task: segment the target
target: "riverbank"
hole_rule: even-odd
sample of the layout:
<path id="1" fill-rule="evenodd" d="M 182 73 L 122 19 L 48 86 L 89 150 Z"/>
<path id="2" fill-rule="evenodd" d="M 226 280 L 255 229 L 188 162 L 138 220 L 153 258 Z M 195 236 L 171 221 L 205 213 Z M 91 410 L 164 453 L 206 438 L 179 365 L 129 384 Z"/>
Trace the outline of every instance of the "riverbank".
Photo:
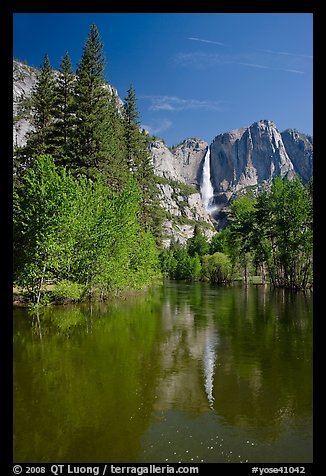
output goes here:
<path id="1" fill-rule="evenodd" d="M 44 285 L 44 289 L 42 291 L 42 298 L 39 305 L 42 306 L 59 306 L 71 304 L 81 303 L 89 301 L 102 302 L 109 302 L 117 299 L 122 300 L 127 300 L 145 293 L 151 287 L 161 284 L 161 281 L 157 279 L 150 285 L 143 286 L 142 288 L 127 288 L 119 290 L 115 290 L 102 295 L 98 292 L 86 292 L 78 296 L 74 295 L 68 296 L 68 294 L 59 294 L 54 283 Z M 13 286 L 13 306 L 15 307 L 30 308 L 36 305 L 31 298 L 27 290 L 17 286 Z"/>

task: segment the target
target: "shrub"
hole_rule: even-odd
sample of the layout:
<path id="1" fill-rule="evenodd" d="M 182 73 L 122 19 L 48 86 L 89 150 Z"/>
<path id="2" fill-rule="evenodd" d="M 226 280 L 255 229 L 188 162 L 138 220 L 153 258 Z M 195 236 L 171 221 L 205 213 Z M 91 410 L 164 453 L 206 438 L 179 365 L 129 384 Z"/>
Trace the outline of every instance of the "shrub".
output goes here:
<path id="1" fill-rule="evenodd" d="M 85 290 L 85 286 L 81 284 L 72 282 L 68 280 L 63 280 L 55 285 L 53 292 L 53 296 L 55 300 L 60 301 L 68 300 L 71 301 L 80 301 Z"/>
<path id="2" fill-rule="evenodd" d="M 232 265 L 230 260 L 228 256 L 221 252 L 217 252 L 212 255 L 206 255 L 202 257 L 202 274 L 203 278 L 208 280 L 216 284 L 229 284 L 231 281 L 232 269 Z"/>

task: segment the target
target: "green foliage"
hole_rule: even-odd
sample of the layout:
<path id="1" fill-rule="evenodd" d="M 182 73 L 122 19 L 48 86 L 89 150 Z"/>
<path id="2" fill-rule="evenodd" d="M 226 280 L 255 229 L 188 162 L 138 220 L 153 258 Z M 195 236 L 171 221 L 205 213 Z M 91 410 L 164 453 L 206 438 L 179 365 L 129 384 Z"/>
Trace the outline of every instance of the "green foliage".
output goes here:
<path id="1" fill-rule="evenodd" d="M 164 276 L 171 277 L 175 275 L 176 270 L 178 262 L 174 255 L 173 251 L 170 249 L 163 249 L 160 253 L 159 257 L 161 270 Z"/>
<path id="2" fill-rule="evenodd" d="M 228 284 L 231 282 L 232 274 L 232 264 L 230 258 L 222 252 L 217 252 L 212 255 L 203 256 L 202 261 L 202 275 L 204 279 L 207 279 L 211 282 L 215 284 Z"/>
<path id="3" fill-rule="evenodd" d="M 57 274 L 67 266 L 65 259 L 71 246 L 69 221 L 71 205 L 70 204 L 74 194 L 74 183 L 71 176 L 63 170 L 57 173 L 52 159 L 48 156 L 40 156 L 23 176 L 21 187 L 14 191 L 14 277 L 20 285 L 31 290 L 35 300 L 39 301 L 41 289 L 45 279 L 52 279 L 54 274 Z"/>
<path id="4" fill-rule="evenodd" d="M 206 237 L 200 230 L 197 224 L 195 225 L 193 237 L 188 240 L 187 244 L 188 248 L 188 252 L 190 256 L 195 256 L 195 254 L 202 256 L 209 253 L 210 247 L 210 245 Z"/>
<path id="5" fill-rule="evenodd" d="M 226 228 L 222 230 L 221 230 L 213 236 L 211 241 L 210 244 L 210 249 L 209 254 L 213 254 L 217 252 L 221 252 L 226 254 L 230 254 L 231 250 L 230 249 L 230 228 Z"/>
<path id="6" fill-rule="evenodd" d="M 231 226 L 231 238 L 234 254 L 242 258 L 245 268 L 248 264 L 247 260 L 248 254 L 252 255 L 253 262 L 258 266 L 267 268 L 270 279 L 274 286 L 287 287 L 294 289 L 305 289 L 312 281 L 312 215 L 313 211 L 311 187 L 305 188 L 299 179 L 289 180 L 276 177 L 269 191 L 263 191 L 255 198 L 248 196 L 243 196 L 235 200 L 231 207 L 233 222 Z"/>
<path id="7" fill-rule="evenodd" d="M 198 255 L 192 256 L 189 255 L 185 247 L 177 247 L 173 252 L 175 258 L 177 262 L 176 269 L 174 275 L 174 279 L 186 280 L 190 280 L 197 279 L 200 274 L 200 267 L 198 270 Z"/>
<path id="8" fill-rule="evenodd" d="M 201 262 L 197 253 L 193 256 L 189 255 L 186 247 L 178 244 L 174 244 L 168 249 L 162 250 L 159 257 L 160 261 L 161 270 L 164 275 L 176 280 L 196 280 L 200 278 L 201 274 Z"/>
<path id="9" fill-rule="evenodd" d="M 82 58 L 77 68 L 75 86 L 75 110 L 76 132 L 74 139 L 73 156 L 74 166 L 83 170 L 87 173 L 88 169 L 93 173 L 101 169 L 102 163 L 107 161 L 109 152 L 110 126 L 109 120 L 111 116 L 110 111 L 112 107 L 111 95 L 109 91 L 105 86 L 104 70 L 105 66 L 105 62 L 103 50 L 103 44 L 100 38 L 97 27 L 93 24 L 90 29 L 89 35 L 84 46 Z"/>
<path id="10" fill-rule="evenodd" d="M 35 302 L 40 302 L 45 281 L 55 278 L 58 283 L 64 279 L 84 286 L 91 296 L 97 291 L 103 299 L 111 292 L 128 287 L 141 287 L 151 282 L 158 274 L 158 260 L 154 238 L 142 229 L 138 219 L 140 199 L 141 194 L 136 183 L 132 179 L 122 192 L 113 192 L 102 180 L 92 181 L 83 175 L 78 181 L 63 168 L 55 166 L 53 158 L 49 156 L 40 156 L 28 170 L 23 178 L 22 185 L 14 194 L 14 277 L 17 284 L 30 290 Z"/>
<path id="11" fill-rule="evenodd" d="M 55 301 L 66 301 L 64 300 L 73 301 L 80 301 L 85 291 L 85 286 L 65 279 L 56 284 L 52 293 L 53 297 Z"/>

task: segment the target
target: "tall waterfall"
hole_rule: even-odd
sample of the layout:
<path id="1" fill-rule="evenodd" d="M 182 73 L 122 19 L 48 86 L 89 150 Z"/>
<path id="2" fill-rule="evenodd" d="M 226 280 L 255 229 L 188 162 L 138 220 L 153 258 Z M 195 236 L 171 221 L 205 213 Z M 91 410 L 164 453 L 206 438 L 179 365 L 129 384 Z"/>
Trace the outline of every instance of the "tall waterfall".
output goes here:
<path id="1" fill-rule="evenodd" d="M 203 204 L 206 210 L 209 210 L 211 202 L 213 198 L 214 192 L 213 187 L 211 182 L 210 171 L 210 147 L 208 147 L 205 157 L 204 162 L 202 178 L 200 190 Z"/>

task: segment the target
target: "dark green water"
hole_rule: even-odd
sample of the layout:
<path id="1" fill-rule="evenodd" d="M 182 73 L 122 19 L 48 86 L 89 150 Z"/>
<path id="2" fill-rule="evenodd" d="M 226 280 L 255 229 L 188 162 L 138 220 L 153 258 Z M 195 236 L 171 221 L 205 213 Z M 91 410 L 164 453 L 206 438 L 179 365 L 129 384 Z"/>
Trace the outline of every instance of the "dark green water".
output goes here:
<path id="1" fill-rule="evenodd" d="M 310 295 L 280 291 L 272 291 L 260 286 L 242 287 L 213 287 L 207 284 L 183 284 L 170 282 L 142 296 L 110 305 L 57 306 L 46 309 L 40 317 L 40 325 L 23 308 L 14 310 L 14 462 L 217 462 L 260 462 L 303 463 L 312 461 L 312 299 Z"/>

